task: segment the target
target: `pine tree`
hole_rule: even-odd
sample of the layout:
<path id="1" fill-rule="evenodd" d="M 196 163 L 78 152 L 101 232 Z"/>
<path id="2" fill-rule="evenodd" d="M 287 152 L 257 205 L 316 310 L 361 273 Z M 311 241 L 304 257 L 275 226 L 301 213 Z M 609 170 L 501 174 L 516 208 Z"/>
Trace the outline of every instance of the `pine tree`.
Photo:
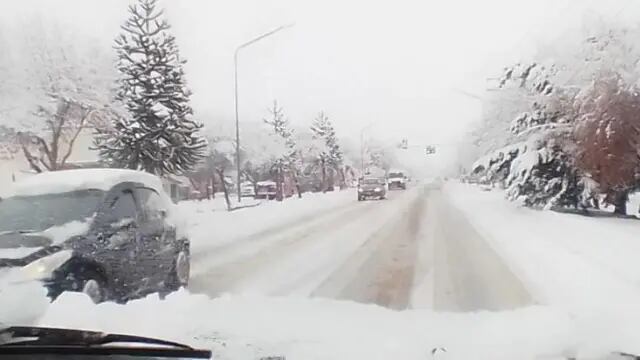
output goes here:
<path id="1" fill-rule="evenodd" d="M 323 175 L 323 184 L 326 184 L 326 176 L 327 171 L 340 173 L 341 185 L 344 184 L 344 174 L 342 170 L 343 161 L 343 154 L 338 142 L 335 130 L 332 123 L 328 117 L 324 112 L 320 112 L 311 125 L 311 130 L 315 137 L 322 140 L 326 146 L 325 150 L 320 152 L 318 156 L 318 161 L 320 162 Z M 333 175 L 328 178 L 333 179 Z"/>
<path id="2" fill-rule="evenodd" d="M 272 164 L 272 172 L 276 179 L 277 187 L 277 198 L 280 202 L 283 198 L 283 188 L 285 177 L 285 172 L 289 172 L 294 178 L 299 195 L 300 197 L 300 191 L 297 177 L 299 160 L 293 131 L 290 127 L 289 121 L 284 115 L 283 109 L 278 104 L 275 100 L 273 105 L 269 110 L 269 118 L 262 120 L 273 129 L 274 140 L 278 145 L 278 152 Z"/>
<path id="3" fill-rule="evenodd" d="M 160 175 L 167 174 L 178 174 L 192 169 L 205 155 L 206 141 L 198 133 L 202 125 L 191 119 L 192 111 L 189 102 L 190 92 L 187 88 L 183 68 L 185 60 L 180 57 L 175 37 L 169 33 L 170 25 L 163 17 L 163 10 L 156 10 L 156 0 L 138 0 L 137 4 L 129 6 L 130 16 L 122 27 L 123 32 L 115 41 L 115 48 L 119 57 L 118 68 L 120 75 L 117 99 L 122 102 L 126 110 L 124 114 L 115 119 L 109 131 L 98 131 L 95 142 L 102 158 L 115 166 L 142 170 Z"/>

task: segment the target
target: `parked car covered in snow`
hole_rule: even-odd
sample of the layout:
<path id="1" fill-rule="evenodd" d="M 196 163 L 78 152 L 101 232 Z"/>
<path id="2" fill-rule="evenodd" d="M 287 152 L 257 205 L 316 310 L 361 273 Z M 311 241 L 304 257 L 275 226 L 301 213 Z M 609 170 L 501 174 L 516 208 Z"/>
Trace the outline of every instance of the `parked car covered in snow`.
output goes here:
<path id="1" fill-rule="evenodd" d="M 277 184 L 273 181 L 261 181 L 257 183 L 256 199 L 275 199 L 277 192 Z"/>
<path id="2" fill-rule="evenodd" d="M 16 284 L 28 280 L 42 281 L 53 300 L 64 291 L 83 291 L 96 302 L 113 300 L 121 302 L 155 292 L 171 292 L 187 284 L 189 276 L 189 240 L 180 233 L 173 215 L 173 204 L 163 189 L 159 178 L 150 174 L 131 170 L 94 169 L 48 172 L 32 176 L 16 186 L 11 196 L 0 200 L 0 281 Z"/>
<path id="3" fill-rule="evenodd" d="M 248 181 L 241 183 L 241 196 L 244 197 L 255 197 L 256 195 L 254 184 Z"/>

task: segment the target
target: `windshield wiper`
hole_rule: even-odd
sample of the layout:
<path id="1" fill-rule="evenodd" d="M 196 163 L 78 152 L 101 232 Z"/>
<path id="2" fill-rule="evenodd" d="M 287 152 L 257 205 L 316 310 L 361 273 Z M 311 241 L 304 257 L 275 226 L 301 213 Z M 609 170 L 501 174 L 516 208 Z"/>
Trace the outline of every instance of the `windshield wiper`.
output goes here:
<path id="1" fill-rule="evenodd" d="M 27 234 L 39 232 L 38 230 L 27 229 L 25 230 L 16 230 L 0 231 L 0 236 L 5 235 L 23 234 Z"/>
<path id="2" fill-rule="evenodd" d="M 127 335 L 68 329 L 37 327 L 9 327 L 0 330 L 0 355 L 10 353 L 17 353 L 26 354 L 35 352 L 40 353 L 46 353 L 51 350 L 56 353 L 79 354 L 134 354 L 152 356 L 180 357 L 198 359 L 208 359 L 212 356 L 210 350 L 197 350 L 187 345 L 169 341 L 139 336 Z M 141 347 L 134 347 L 135 344 L 144 345 Z M 119 344 L 126 344 L 126 346 L 116 346 Z"/>

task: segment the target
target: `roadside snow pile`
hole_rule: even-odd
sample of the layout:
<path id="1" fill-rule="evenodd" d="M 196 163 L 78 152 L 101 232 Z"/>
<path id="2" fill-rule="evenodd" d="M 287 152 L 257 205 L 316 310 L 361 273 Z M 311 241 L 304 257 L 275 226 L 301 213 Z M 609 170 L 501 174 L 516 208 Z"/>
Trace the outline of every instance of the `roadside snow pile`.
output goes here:
<path id="1" fill-rule="evenodd" d="M 531 210 L 505 201 L 503 192 L 498 190 L 487 192 L 473 186 L 449 182 L 445 187 L 445 192 L 455 206 L 463 212 L 476 229 L 494 248 L 524 283 L 538 301 L 545 304 L 560 305 L 573 311 L 598 313 L 602 316 L 614 316 L 627 313 L 630 317 L 640 314 L 640 263 L 637 258 L 640 253 L 640 221 L 633 219 L 595 217 Z"/>
<path id="2" fill-rule="evenodd" d="M 609 342 L 591 331 L 595 326 L 585 326 L 584 319 L 575 318 L 549 307 L 536 306 L 513 311 L 494 313 L 487 312 L 460 314 L 436 313 L 426 310 L 411 310 L 398 312 L 375 306 L 321 299 L 281 298 L 254 296 L 226 296 L 214 299 L 182 291 L 168 296 L 164 302 L 153 296 L 124 305 L 109 303 L 95 305 L 82 294 L 67 293 L 54 303 L 38 324 L 45 326 L 72 327 L 159 337 L 213 350 L 215 359 L 255 359 L 268 356 L 284 356 L 288 359 L 333 359 L 358 360 L 391 359 L 422 360 L 432 358 L 431 350 L 437 347 L 447 349 L 442 359 L 531 359 L 537 356 L 575 355 L 574 348 L 579 348 L 581 354 L 595 354 L 601 351 L 632 351 L 624 341 Z M 625 323 L 615 324 L 617 338 L 640 343 L 640 336 L 630 327 L 624 327 Z M 602 323 L 598 330 L 606 334 L 614 323 Z"/>
<path id="3" fill-rule="evenodd" d="M 216 211 L 228 211 L 223 193 L 216 193 L 214 199 L 194 200 L 186 200 L 178 202 L 176 205 L 179 212 L 183 211 L 187 211 L 190 216 L 192 212 L 201 213 Z M 237 201 L 237 195 L 233 194 L 229 194 L 231 207 L 236 211 L 260 205 L 264 201 L 251 198 L 243 198 L 241 203 Z"/>
<path id="4" fill-rule="evenodd" d="M 273 201 L 265 201 L 258 206 L 246 208 L 230 212 L 226 211 L 220 211 L 220 200 L 180 202 L 177 206 L 177 212 L 184 218 L 193 253 L 203 250 L 218 247 L 236 240 L 265 230 L 269 228 L 274 228 L 301 221 L 307 217 L 330 210 L 351 202 L 356 198 L 354 191 L 346 190 L 332 192 L 324 194 L 304 194 L 302 198 L 292 197 L 281 202 Z"/>

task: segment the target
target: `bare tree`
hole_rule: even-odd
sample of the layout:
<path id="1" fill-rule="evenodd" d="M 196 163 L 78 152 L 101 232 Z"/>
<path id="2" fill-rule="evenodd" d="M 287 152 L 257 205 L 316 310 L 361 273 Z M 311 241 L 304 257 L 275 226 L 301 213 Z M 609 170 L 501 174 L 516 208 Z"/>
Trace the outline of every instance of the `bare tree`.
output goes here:
<path id="1" fill-rule="evenodd" d="M 44 131 L 37 133 L 21 131 L 17 133 L 18 140 L 23 153 L 28 162 L 31 169 L 37 172 L 60 170 L 64 168 L 73 151 L 75 143 L 81 132 L 96 123 L 99 117 L 96 110 L 70 99 L 60 99 L 54 113 L 43 107 L 39 107 L 39 115 L 46 118 Z"/>

